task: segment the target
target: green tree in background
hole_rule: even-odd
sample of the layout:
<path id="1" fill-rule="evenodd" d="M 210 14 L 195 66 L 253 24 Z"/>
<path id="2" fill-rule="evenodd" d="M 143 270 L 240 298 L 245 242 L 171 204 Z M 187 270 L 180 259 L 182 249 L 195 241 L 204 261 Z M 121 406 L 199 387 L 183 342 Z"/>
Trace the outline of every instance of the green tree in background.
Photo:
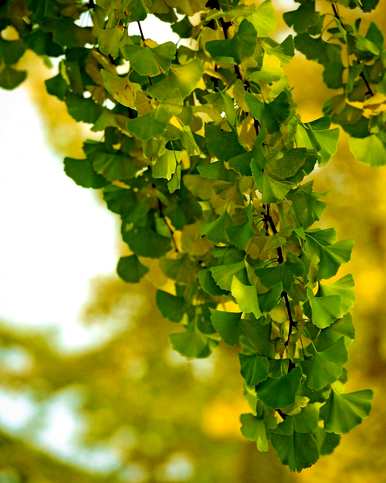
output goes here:
<path id="1" fill-rule="evenodd" d="M 284 21 L 295 31 L 279 42 L 272 37 L 275 30 L 275 12 L 270 2 L 150 2 L 133 1 L 80 4 L 73 2 L 8 2 L 0 10 L 2 34 L 0 84 L 3 88 L 15 88 L 27 75 L 14 65 L 28 48 L 41 56 L 62 57 L 57 74 L 45 82 L 48 92 L 63 100 L 75 121 L 90 123 L 94 132 L 104 131 L 102 141 L 85 141 L 83 159 L 65 158 L 65 172 L 83 187 L 102 188 L 107 207 L 122 218 L 122 238 L 131 251 L 120 258 L 117 269 L 121 279 L 133 284 L 152 274 L 156 258 L 166 281 L 154 296 L 162 316 L 181 327 L 169 337 L 174 350 L 190 358 L 206 358 L 221 341 L 237 349 L 245 395 L 251 409 L 241 415 L 241 432 L 263 452 L 273 445 L 282 463 L 299 472 L 336 448 L 341 434 L 350 431 L 370 413 L 371 390 L 345 391 L 347 352 L 354 335 L 350 312 L 354 299 L 354 280 L 348 273 L 328 282 L 351 257 L 352 242 L 335 239 L 335 230 L 317 224 L 325 206 L 311 179 L 316 168 L 325 165 L 336 152 L 339 130 L 329 124 L 339 125 L 348 135 L 349 148 L 357 159 L 371 165 L 385 165 L 384 100 L 385 89 L 383 35 L 374 22 L 347 21 L 341 12 L 341 6 L 370 12 L 377 2 L 328 2 L 319 12 L 312 1 L 302 2 L 298 9 L 284 14 Z M 159 354 L 161 343 L 148 356 L 151 366 L 152 391 L 147 376 L 129 400 L 132 418 L 143 425 L 152 413 L 150 434 L 163 434 L 162 451 L 151 454 L 157 444 L 141 441 L 136 458 L 144 457 L 153 479 L 161 479 L 163 455 L 175 452 L 179 446 L 189 447 L 202 471 L 193 481 L 236 481 L 223 461 L 240 468 L 239 481 L 256 481 L 254 467 L 265 457 L 247 456 L 245 462 L 236 463 L 233 442 L 211 452 L 211 459 L 222 462 L 209 468 L 201 459 L 208 457 L 200 439 L 195 451 L 194 442 L 199 436 L 197 415 L 187 412 L 192 400 L 197 405 L 212 393 L 227 390 L 234 396 L 237 391 L 236 371 L 227 371 L 227 364 L 233 365 L 236 351 L 231 347 L 221 359 L 223 375 L 208 387 L 208 394 L 174 371 L 168 376 Z M 128 416 L 120 391 L 122 384 L 114 379 L 114 387 L 103 387 L 107 380 L 92 373 L 99 370 L 109 372 L 108 358 L 100 351 L 74 364 L 83 368 L 91 400 L 83 408 L 90 413 L 91 439 L 113 434 Z M 324 102 L 322 117 L 309 121 L 297 110 L 286 73 L 296 49 L 321 66 L 325 85 L 336 92 Z M 56 355 L 45 352 L 40 376 L 55 390 L 79 379 L 68 363 L 46 365 Z M 158 44 L 148 38 L 141 23 L 150 12 L 166 23 L 186 42 Z M 173 411 L 168 397 L 163 410 L 159 386 L 162 380 L 177 392 L 176 417 L 183 426 L 170 433 L 162 424 L 162 414 Z M 135 339 L 159 344 L 166 327 L 149 325 Z M 124 366 L 146 343 L 133 347 L 120 332 L 114 343 L 127 347 L 119 361 Z M 114 406 L 113 416 L 98 433 L 98 419 L 92 408 Z M 288 478 L 275 466 L 269 466 L 274 475 L 265 474 L 269 481 Z M 127 25 L 137 23 L 138 35 L 127 35 Z M 7 39 L 10 26 L 18 32 L 19 39 Z M 379 345 L 375 368 L 381 363 L 382 351 Z M 119 348 L 106 347 L 110 354 L 119 354 Z M 81 20 L 86 15 L 90 26 L 81 27 Z M 116 478 L 125 478 L 125 468 Z M 352 176 L 352 166 L 344 175 Z M 153 418 L 153 409 L 161 419 Z"/>

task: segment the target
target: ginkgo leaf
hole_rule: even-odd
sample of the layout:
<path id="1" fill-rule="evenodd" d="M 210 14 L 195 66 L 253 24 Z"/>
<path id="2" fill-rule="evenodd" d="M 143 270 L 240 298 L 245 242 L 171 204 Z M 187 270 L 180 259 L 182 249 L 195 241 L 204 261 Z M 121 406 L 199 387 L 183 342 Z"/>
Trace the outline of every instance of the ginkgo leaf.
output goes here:
<path id="1" fill-rule="evenodd" d="M 356 159 L 370 165 L 375 166 L 381 166 L 386 164 L 386 149 L 385 145 L 377 135 L 374 134 L 363 138 L 359 138 L 349 137 L 349 146 L 352 153 Z"/>
<path id="2" fill-rule="evenodd" d="M 371 403 L 373 395 L 372 390 L 365 390 L 349 393 L 340 394 L 333 390 L 332 389 L 329 399 L 322 407 L 320 412 L 321 416 L 324 421 L 326 431 L 341 434 L 349 431 L 362 422 L 363 419 L 368 416 L 371 409 Z"/>
<path id="3" fill-rule="evenodd" d="M 88 159 L 78 159 L 66 157 L 64 160 L 64 169 L 67 175 L 72 178 L 75 183 L 86 188 L 100 188 L 106 185 L 107 181 L 104 177 L 97 173 L 93 166 L 92 162 Z"/>
<path id="4" fill-rule="evenodd" d="M 271 432 L 271 441 L 273 446 L 277 452 L 279 457 L 283 464 L 287 464 L 292 471 L 300 471 L 305 468 L 309 467 L 316 462 L 319 457 L 318 443 L 315 434 L 311 433 L 301 433 L 294 430 L 292 422 L 292 427 L 285 421 L 284 423 L 280 424 L 274 432 Z M 282 426 L 287 426 L 287 428 L 282 428 Z"/>
<path id="5" fill-rule="evenodd" d="M 343 336 L 347 341 L 351 341 L 355 336 L 355 330 L 352 322 L 352 318 L 350 314 L 346 314 L 343 318 L 339 319 L 333 324 L 327 328 L 321 331 L 316 342 L 318 350 L 324 350 Z"/>
<path id="6" fill-rule="evenodd" d="M 270 378 L 258 386 L 256 390 L 258 397 L 271 408 L 284 408 L 294 403 L 295 401 L 296 394 L 298 390 L 302 373 L 300 368 L 294 368 L 289 373 L 278 378 Z"/>
<path id="7" fill-rule="evenodd" d="M 328 285 L 320 284 L 320 294 L 323 296 L 331 296 L 336 295 L 340 297 L 340 315 L 342 316 L 348 312 L 352 307 L 354 303 L 355 299 L 354 282 L 352 275 L 348 274 L 334 283 Z"/>
<path id="8" fill-rule="evenodd" d="M 310 303 L 312 315 L 312 323 L 318 327 L 322 329 L 327 327 L 331 325 L 339 318 L 341 311 L 341 300 L 340 295 L 314 296 L 310 290 L 308 293 L 308 298 Z"/>
<path id="9" fill-rule="evenodd" d="M 136 255 L 151 258 L 157 258 L 168 252 L 171 247 L 170 240 L 169 238 L 162 236 L 153 230 L 141 227 L 134 227 L 129 230 L 122 228 L 122 235 L 124 240 Z"/>
<path id="10" fill-rule="evenodd" d="M 125 45 L 122 50 L 124 55 L 130 62 L 131 67 L 139 74 L 145 76 L 156 76 L 168 70 L 176 53 L 176 45 L 172 42 L 167 42 L 153 48 L 136 46 L 136 45 Z"/>
<path id="11" fill-rule="evenodd" d="M 125 124 L 125 128 L 136 137 L 141 140 L 146 141 L 154 137 L 162 134 L 165 130 L 167 126 L 166 122 L 165 122 L 152 113 L 139 116 L 133 119 L 128 119 Z"/>
<path id="12" fill-rule="evenodd" d="M 163 154 L 156 159 L 152 167 L 152 174 L 154 178 L 164 178 L 170 180 L 175 172 L 177 168 L 177 163 L 181 162 L 181 151 L 176 151 L 166 150 Z"/>
<path id="13" fill-rule="evenodd" d="M 96 172 L 102 175 L 107 179 L 111 181 L 118 180 L 123 180 L 132 178 L 139 169 L 135 159 L 121 153 L 110 153 L 96 152 L 91 158 L 93 166 Z"/>
<path id="14" fill-rule="evenodd" d="M 120 277 L 126 282 L 131 283 L 136 283 L 150 270 L 146 266 L 141 263 L 136 255 L 129 255 L 131 256 L 120 257 L 117 267 L 117 272 Z"/>
<path id="15" fill-rule="evenodd" d="M 7 40 L 3 38 L 0 38 L 0 57 L 4 62 L 5 64 L 10 65 L 15 64 L 19 60 L 26 50 L 26 46 L 24 44 L 21 40 Z"/>
<path id="16" fill-rule="evenodd" d="M 341 374 L 343 369 L 343 365 L 347 360 L 347 351 L 343 336 L 337 342 L 320 352 L 315 351 L 309 360 L 304 361 L 304 366 L 307 377 L 307 385 L 313 390 L 318 391 L 337 380 Z"/>
<path id="17" fill-rule="evenodd" d="M 77 121 L 89 123 L 94 123 L 100 115 L 102 110 L 101 106 L 100 106 L 90 99 L 85 99 L 75 95 L 71 94 L 66 94 L 65 100 L 69 114 Z"/>
<path id="18" fill-rule="evenodd" d="M 156 300 L 157 306 L 164 317 L 169 320 L 173 322 L 179 322 L 182 318 L 185 311 L 185 307 L 186 303 L 183 297 L 176 296 L 169 293 L 161 290 L 157 290 L 156 296 Z"/>
<path id="19" fill-rule="evenodd" d="M 211 351 L 208 344 L 206 337 L 195 331 L 184 331 L 186 332 L 173 333 L 169 336 L 173 349 L 185 356 L 191 358 L 204 358 L 209 356 Z"/>
<path id="20" fill-rule="evenodd" d="M 259 305 L 256 287 L 251 285 L 246 285 L 241 282 L 236 276 L 233 276 L 231 284 L 231 292 L 236 301 L 239 306 L 241 311 L 247 313 L 252 313 L 256 318 L 260 318 L 261 312 Z"/>
<path id="21" fill-rule="evenodd" d="M 152 84 L 148 90 L 149 93 L 156 98 L 162 100 L 172 100 L 181 102 L 186 97 L 195 89 L 202 77 L 203 71 L 203 66 L 201 60 L 196 59 L 184 65 L 172 65 L 166 77 L 155 83 Z"/>
<path id="22" fill-rule="evenodd" d="M 211 310 L 211 321 L 213 326 L 220 335 L 225 342 L 230 345 L 234 345 L 238 344 L 241 329 L 240 325 L 240 321 L 242 313 L 236 312 L 228 312 L 216 310 Z"/>
<path id="23" fill-rule="evenodd" d="M 212 267 L 210 271 L 215 282 L 221 289 L 230 291 L 232 282 L 233 276 L 244 270 L 244 262 L 237 262 L 237 263 L 226 265 L 220 265 Z"/>
<path id="24" fill-rule="evenodd" d="M 250 386 L 254 386 L 262 382 L 267 379 L 269 372 L 269 363 L 267 358 L 263 356 L 257 355 L 251 355 L 239 354 L 240 364 L 241 369 L 240 370 L 241 374 L 245 380 L 246 384 Z"/>
<path id="25" fill-rule="evenodd" d="M 104 86 L 109 93 L 113 98 L 115 100 L 124 106 L 134 108 L 136 107 L 136 97 L 138 90 L 138 85 L 132 83 L 126 78 L 121 77 L 106 70 L 102 69 L 101 74 L 104 82 Z"/>
<path id="26" fill-rule="evenodd" d="M 256 442 L 257 449 L 261 452 L 267 452 L 269 448 L 269 445 L 266 427 L 263 419 L 258 418 L 250 413 L 245 413 L 240 415 L 241 428 L 241 432 L 246 439 Z"/>

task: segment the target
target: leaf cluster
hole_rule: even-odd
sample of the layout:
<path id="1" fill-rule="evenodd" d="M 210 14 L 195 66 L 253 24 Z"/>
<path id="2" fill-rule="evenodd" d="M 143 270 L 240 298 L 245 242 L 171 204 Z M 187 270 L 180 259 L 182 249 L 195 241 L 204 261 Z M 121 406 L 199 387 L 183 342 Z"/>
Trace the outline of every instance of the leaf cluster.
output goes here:
<path id="1" fill-rule="evenodd" d="M 65 158 L 65 172 L 81 187 L 101 189 L 108 209 L 120 216 L 122 237 L 131 252 L 119 260 L 117 272 L 127 283 L 136 283 L 149 271 L 149 259 L 156 259 L 174 289 L 157 291 L 157 304 L 163 316 L 179 327 L 169 338 L 174 349 L 187 357 L 206 358 L 221 341 L 237 349 L 245 393 L 252 412 L 241 416 L 242 433 L 265 452 L 271 443 L 282 462 L 296 472 L 308 467 L 337 446 L 341 434 L 351 430 L 369 414 L 372 394 L 369 389 L 345 394 L 342 388 L 347 376 L 344 366 L 354 334 L 350 313 L 354 300 L 354 282 L 350 275 L 331 282 L 342 264 L 350 260 L 352 241 L 336 240 L 335 230 L 316 226 L 325 206 L 308 176 L 335 154 L 339 131 L 331 122 L 341 125 L 351 136 L 359 158 L 374 165 L 384 163 L 384 113 L 371 99 L 384 91 L 383 37 L 373 23 L 364 36 L 360 32 L 360 23 L 346 24 L 334 6 L 334 26 L 326 26 L 327 15 L 316 11 L 314 1 L 302 1 L 298 9 L 283 16 L 296 33 L 280 42 L 273 40 L 275 13 L 269 0 L 256 7 L 247 2 L 129 0 L 80 3 L 65 0 L 7 2 L 0 9 L 0 28 L 15 27 L 20 40 L 0 40 L 0 86 L 13 89 L 26 77 L 13 66 L 27 48 L 43 57 L 59 57 L 58 73 L 46 82 L 47 91 L 65 102 L 70 114 L 102 135 L 100 141 L 85 141 L 83 159 Z M 295 53 L 295 48 L 323 65 L 326 86 L 344 91 L 327 102 L 324 116 L 311 122 L 303 122 L 297 112 L 283 68 Z M 154 42 L 140 24 L 151 12 L 189 43 Z M 127 35 L 127 26 L 136 21 L 139 35 Z M 343 49 L 348 49 L 349 63 L 343 64 Z M 86 14 L 90 26 L 80 26 Z M 363 3 L 364 11 L 374 4 Z"/>

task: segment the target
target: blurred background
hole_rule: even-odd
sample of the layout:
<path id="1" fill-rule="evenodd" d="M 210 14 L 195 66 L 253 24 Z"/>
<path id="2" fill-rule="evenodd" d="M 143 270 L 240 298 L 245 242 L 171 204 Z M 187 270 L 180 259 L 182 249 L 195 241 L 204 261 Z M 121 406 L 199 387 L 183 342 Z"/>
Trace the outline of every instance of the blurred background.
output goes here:
<path id="1" fill-rule="evenodd" d="M 174 326 L 160 317 L 154 304 L 154 286 L 165 282 L 155 268 L 140 285 L 125 285 L 114 273 L 118 256 L 126 250 L 120 243 L 118 221 L 104 207 L 98 195 L 75 185 L 63 172 L 62 156 L 81 156 L 82 141 L 91 134 L 69 117 L 63 104 L 46 94 L 43 81 L 54 74 L 42 60 L 27 52 L 21 62 L 28 71 L 28 82 L 13 92 L 0 91 L 0 212 L 1 226 L 0 249 L 0 483 L 119 483 L 183 482 L 190 483 L 335 483 L 341 480 L 351 483 L 386 483 L 386 384 L 386 168 L 371 168 L 352 159 L 343 132 L 337 154 L 329 164 L 313 175 L 318 190 L 326 193 L 327 209 L 320 224 L 336 227 L 340 238 L 356 240 L 352 261 L 345 269 L 355 275 L 357 300 L 354 316 L 357 338 L 351 349 L 348 390 L 372 387 L 376 393 L 372 414 L 362 425 L 343 438 L 336 452 L 300 474 L 292 474 L 279 463 L 274 454 L 260 455 L 253 444 L 243 440 L 239 432 L 239 413 L 247 409 L 243 400 L 238 361 L 233 352 L 221 346 L 210 359 L 188 361 L 172 351 L 167 339 Z M 304 121 L 320 117 L 322 102 L 332 94 L 321 83 L 321 68 L 300 55 L 286 68 Z M 381 5 L 372 16 L 385 30 L 385 13 Z M 159 35 L 166 40 L 169 34 L 160 28 Z"/>

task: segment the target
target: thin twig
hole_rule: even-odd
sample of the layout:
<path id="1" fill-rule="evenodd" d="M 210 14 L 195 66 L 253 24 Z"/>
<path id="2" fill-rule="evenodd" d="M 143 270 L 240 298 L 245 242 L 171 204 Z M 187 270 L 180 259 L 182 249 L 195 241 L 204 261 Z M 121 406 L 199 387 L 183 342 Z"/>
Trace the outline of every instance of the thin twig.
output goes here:
<path id="1" fill-rule="evenodd" d="M 141 38 L 144 43 L 146 39 L 145 38 L 144 33 L 142 29 L 142 27 L 140 21 L 137 21 L 137 24 L 139 28 Z"/>
<path id="2" fill-rule="evenodd" d="M 284 301 L 288 316 L 289 324 L 288 334 L 287 338 L 285 342 L 285 347 L 289 347 L 288 346 L 293 329 L 295 327 L 296 323 L 293 317 L 290 304 L 289 298 L 287 292 L 283 290 L 281 295 Z M 270 206 L 268 203 L 265 207 L 265 213 L 264 217 L 265 229 L 267 235 L 269 234 L 268 225 L 271 229 L 271 230 L 274 235 L 278 233 L 274 222 L 272 217 L 270 213 Z M 284 262 L 284 258 L 282 249 L 279 245 L 277 248 L 278 259 L 278 263 L 281 264 Z"/>

